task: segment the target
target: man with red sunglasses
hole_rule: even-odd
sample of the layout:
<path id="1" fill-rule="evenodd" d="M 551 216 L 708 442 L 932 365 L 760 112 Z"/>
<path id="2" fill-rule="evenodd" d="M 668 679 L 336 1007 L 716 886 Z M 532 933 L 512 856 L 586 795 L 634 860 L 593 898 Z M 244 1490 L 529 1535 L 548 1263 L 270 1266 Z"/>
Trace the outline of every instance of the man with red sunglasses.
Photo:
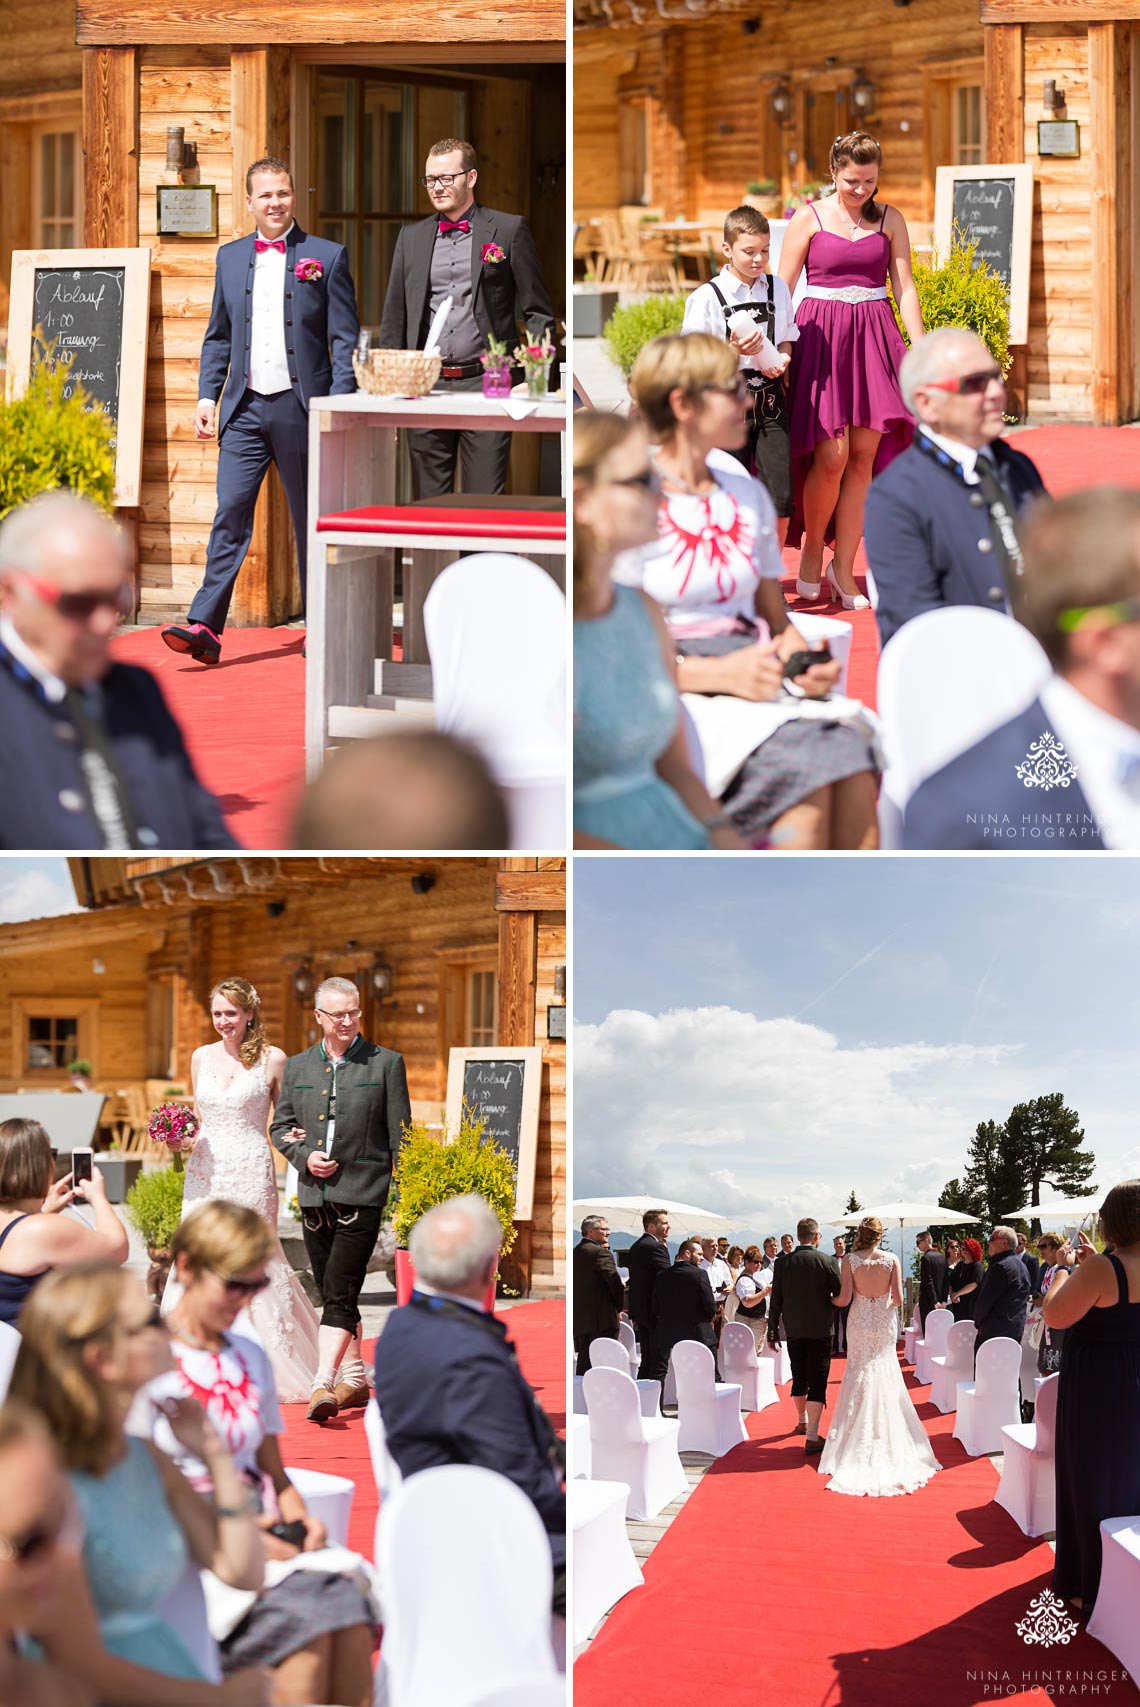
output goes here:
<path id="1" fill-rule="evenodd" d="M 1007 612 L 1022 570 L 1017 520 L 1045 488 L 1031 459 L 1003 442 L 1006 393 L 1000 366 L 980 338 L 966 328 L 942 327 L 920 338 L 905 356 L 899 373 L 903 397 L 919 424 L 911 446 L 872 482 L 867 498 L 864 533 L 867 556 L 877 592 L 877 621 L 883 646 L 904 623 L 925 611 L 951 605 L 970 605 Z"/>
<path id="2" fill-rule="evenodd" d="M 62 491 L 44 494 L 8 516 L 0 526 L 0 793 L 5 803 L 0 825 L 0 847 L 11 849 L 215 849 L 235 847 L 216 799 L 200 784 L 180 733 L 156 681 L 143 669 L 111 661 L 110 639 L 132 604 L 131 563 L 125 538 L 109 517 L 88 500 Z"/>

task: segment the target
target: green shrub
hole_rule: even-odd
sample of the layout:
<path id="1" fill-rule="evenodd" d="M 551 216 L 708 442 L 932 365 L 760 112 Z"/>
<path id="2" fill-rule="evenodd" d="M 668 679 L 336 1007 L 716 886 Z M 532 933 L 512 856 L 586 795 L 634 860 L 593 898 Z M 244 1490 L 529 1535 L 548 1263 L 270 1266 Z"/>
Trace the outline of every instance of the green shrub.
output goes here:
<path id="1" fill-rule="evenodd" d="M 113 425 L 100 408 L 93 406 L 89 394 L 78 384 L 68 400 L 63 395 L 72 358 L 63 357 L 43 362 L 33 372 L 23 397 L 0 405 L 0 517 L 44 492 L 63 487 L 88 497 L 108 511 L 112 509 L 114 482 Z M 49 358 L 53 357 L 54 345 L 48 347 Z"/>
<path id="2" fill-rule="evenodd" d="M 687 298 L 683 295 L 650 297 L 641 302 L 616 309 L 607 323 L 603 334 L 611 354 L 620 367 L 624 377 L 628 379 L 638 353 L 644 344 L 659 335 L 680 332 Z"/>
<path id="3" fill-rule="evenodd" d="M 184 1173 L 171 1167 L 163 1167 L 155 1171 L 142 1173 L 128 1192 L 126 1200 L 127 1213 L 150 1250 L 167 1250 L 182 1217 Z"/>
<path id="4" fill-rule="evenodd" d="M 976 256 L 977 243 L 967 239 L 957 225 L 950 253 L 941 265 L 936 253 L 933 264 L 912 258 L 913 273 L 925 331 L 947 326 L 967 326 L 981 338 L 1006 375 L 1010 367 L 1009 334 L 1009 312 L 1005 285 L 999 274 Z M 897 308 L 893 305 L 900 331 L 909 345 Z"/>
<path id="5" fill-rule="evenodd" d="M 745 194 L 769 196 L 777 193 L 779 186 L 775 180 L 767 178 L 749 181 L 745 186 Z"/>
<path id="6" fill-rule="evenodd" d="M 484 1197 L 498 1216 L 503 1232 L 502 1251 L 507 1252 L 514 1243 L 513 1209 L 517 1166 L 508 1151 L 485 1134 L 485 1121 L 475 1117 L 465 1102 L 458 1130 L 450 1141 L 417 1122 L 405 1128 L 392 1180 L 397 1196 L 393 1213 L 393 1227 L 400 1246 L 406 1246 L 411 1229 L 427 1210 L 455 1196 L 473 1192 Z"/>

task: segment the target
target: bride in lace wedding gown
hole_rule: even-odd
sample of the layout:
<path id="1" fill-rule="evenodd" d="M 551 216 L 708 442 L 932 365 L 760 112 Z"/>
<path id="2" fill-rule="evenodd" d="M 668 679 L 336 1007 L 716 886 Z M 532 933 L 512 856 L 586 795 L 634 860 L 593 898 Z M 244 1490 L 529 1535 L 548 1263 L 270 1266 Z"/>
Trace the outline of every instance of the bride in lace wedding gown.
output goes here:
<path id="1" fill-rule="evenodd" d="M 828 1490 L 853 1495 L 888 1496 L 916 1492 L 940 1469 L 905 1386 L 897 1354 L 897 1313 L 902 1301 L 899 1260 L 878 1248 L 881 1226 L 873 1220 L 860 1225 L 855 1248 L 843 1262 L 843 1287 L 836 1304 L 851 1304 L 847 1325 L 847 1363 L 818 1471 L 831 1477 Z"/>
<path id="2" fill-rule="evenodd" d="M 283 1052 L 263 1044 L 252 1066 L 246 1066 L 238 1051 L 249 1025 L 257 1026 L 257 993 L 242 980 L 227 980 L 212 995 L 212 1016 L 222 1041 L 197 1049 L 192 1060 L 193 1088 L 201 1124 L 197 1140 L 185 1164 L 183 1216 L 203 1201 L 225 1199 L 256 1210 L 276 1231 L 278 1216 L 278 1198 L 275 1171 L 267 1132 L 285 1058 Z M 278 1241 L 267 1268 L 269 1286 L 251 1300 L 234 1325 L 239 1334 L 247 1318 L 270 1358 L 280 1401 L 290 1403 L 309 1400 L 318 1361 L 318 1318 Z M 164 1316 L 174 1307 L 183 1292 L 172 1271 L 161 1303 Z M 254 999 L 247 1010 L 233 999 L 247 994 Z"/>

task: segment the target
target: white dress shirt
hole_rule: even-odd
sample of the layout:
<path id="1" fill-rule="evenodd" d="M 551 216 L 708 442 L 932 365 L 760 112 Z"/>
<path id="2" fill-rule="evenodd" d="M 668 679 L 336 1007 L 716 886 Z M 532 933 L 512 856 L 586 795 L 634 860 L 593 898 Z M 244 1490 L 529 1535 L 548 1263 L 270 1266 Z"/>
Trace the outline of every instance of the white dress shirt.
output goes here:
<path id="1" fill-rule="evenodd" d="M 284 317 L 284 296 L 287 254 L 273 248 L 255 254 L 252 293 L 249 388 L 265 396 L 291 389 L 291 381 L 287 362 Z M 280 240 L 286 242 L 293 227 L 292 223 Z"/>
<path id="2" fill-rule="evenodd" d="M 1140 732 L 1090 703 L 1086 698 L 1060 676 L 1053 676 L 1038 695 L 1048 716 L 1050 731 L 1061 741 L 1077 773 L 1077 779 L 1097 824 L 1102 842 L 1109 849 L 1140 850 Z M 1135 775 L 1126 783 L 1120 772 L 1131 764 Z M 1054 798 L 1051 793 L 1042 807 L 1048 810 Z"/>
<path id="3" fill-rule="evenodd" d="M 920 424 L 920 430 L 924 435 L 961 465 L 966 485 L 975 485 L 979 483 L 976 471 L 976 464 L 979 453 L 977 449 L 953 440 L 935 432 L 928 425 Z M 988 455 L 988 447 L 982 447 L 983 451 Z"/>
<path id="4" fill-rule="evenodd" d="M 36 654 L 23 641 L 10 618 L 5 613 L 0 613 L 0 642 L 18 663 L 23 666 L 41 687 L 49 704 L 61 704 L 66 694 L 66 685 L 62 679 L 47 670 Z"/>
<path id="5" fill-rule="evenodd" d="M 768 277 L 772 278 L 774 286 L 774 306 L 775 344 L 798 341 L 799 331 L 795 324 L 791 295 L 784 280 L 777 275 L 763 275 L 751 282 L 741 281 L 726 263 L 717 279 L 717 286 L 728 301 L 744 307 L 754 304 L 766 305 Z M 682 333 L 705 332 L 723 339 L 728 335 L 723 307 L 710 283 L 705 283 L 692 292 L 686 304 L 682 328 Z M 740 366 L 744 369 L 757 369 L 760 365 L 755 355 L 740 357 Z"/>

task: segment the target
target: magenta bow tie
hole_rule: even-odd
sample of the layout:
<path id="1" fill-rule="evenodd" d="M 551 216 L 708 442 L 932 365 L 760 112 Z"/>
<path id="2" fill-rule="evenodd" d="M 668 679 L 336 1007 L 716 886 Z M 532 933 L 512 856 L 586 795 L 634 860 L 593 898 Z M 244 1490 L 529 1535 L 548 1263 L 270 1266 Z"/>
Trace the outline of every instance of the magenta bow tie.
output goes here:
<path id="1" fill-rule="evenodd" d="M 283 254 L 286 252 L 286 244 L 284 240 L 267 240 L 255 239 L 255 252 L 261 253 L 271 249 Z"/>
<path id="2" fill-rule="evenodd" d="M 452 231 L 457 231 L 465 233 L 469 233 L 471 228 L 468 220 L 452 221 L 440 220 L 438 227 L 440 233 L 443 234 Z"/>

